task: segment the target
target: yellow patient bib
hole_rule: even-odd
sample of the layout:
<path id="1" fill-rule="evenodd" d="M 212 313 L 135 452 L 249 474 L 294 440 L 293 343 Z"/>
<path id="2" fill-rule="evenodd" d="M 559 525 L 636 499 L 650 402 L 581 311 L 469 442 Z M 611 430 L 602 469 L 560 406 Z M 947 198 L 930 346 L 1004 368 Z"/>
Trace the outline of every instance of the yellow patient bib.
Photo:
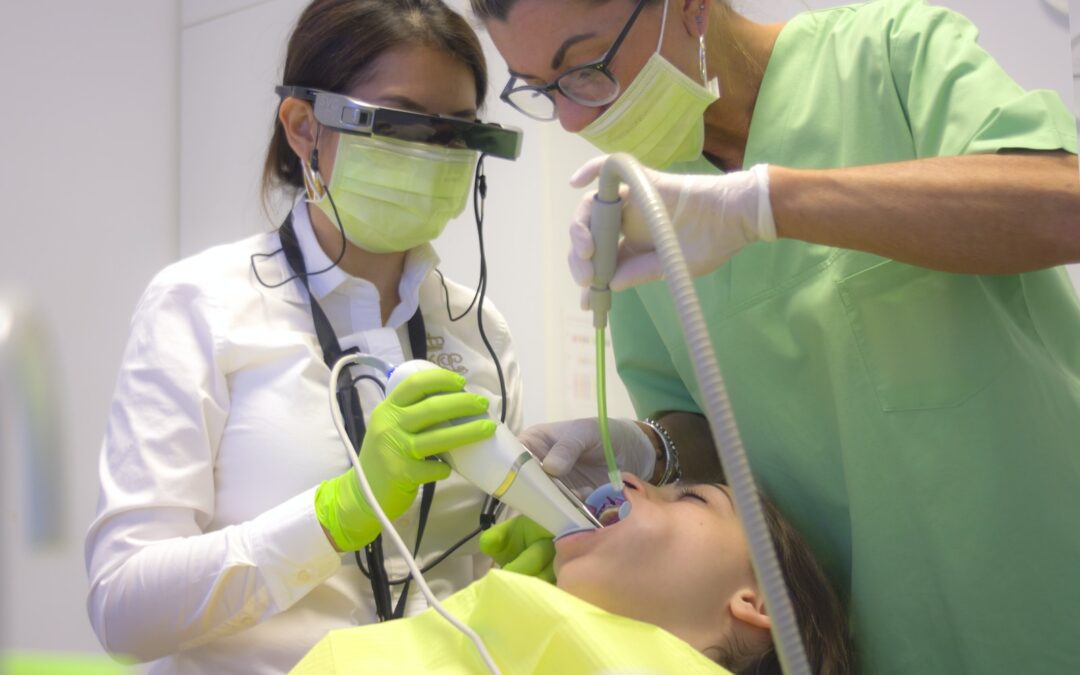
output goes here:
<path id="1" fill-rule="evenodd" d="M 444 601 L 445 608 L 479 635 L 503 673 L 639 673 L 720 674 L 728 672 L 683 641 L 660 628 L 606 612 L 547 583 L 524 575 L 496 570 Z M 332 631 L 315 646 L 291 672 L 295 675 L 333 673 L 487 673 L 474 644 L 432 609 L 413 617 L 380 624 Z"/>

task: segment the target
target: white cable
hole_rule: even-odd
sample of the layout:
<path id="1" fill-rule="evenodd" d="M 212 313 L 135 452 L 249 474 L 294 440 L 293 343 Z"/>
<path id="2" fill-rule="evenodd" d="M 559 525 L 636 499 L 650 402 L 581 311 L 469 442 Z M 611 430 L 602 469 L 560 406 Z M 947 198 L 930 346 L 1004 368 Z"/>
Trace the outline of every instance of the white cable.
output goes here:
<path id="1" fill-rule="evenodd" d="M 687 266 L 663 204 L 638 162 L 628 154 L 616 153 L 605 162 L 600 172 L 597 200 L 605 205 L 619 200 L 619 179 L 626 183 L 635 202 L 644 214 L 681 322 L 721 464 L 732 490 L 737 511 L 747 536 L 753 565 L 772 620 L 772 630 L 783 672 L 789 675 L 811 675 L 794 612 L 763 511 L 710 337 Z"/>
<path id="2" fill-rule="evenodd" d="M 330 408 L 335 426 L 347 450 L 347 454 L 354 469 L 365 497 L 381 524 L 383 533 L 389 536 L 408 566 L 414 579 L 431 607 L 471 640 L 477 648 L 485 664 L 493 675 L 500 675 L 500 671 L 481 639 L 473 630 L 450 614 L 435 597 L 424 579 L 416 562 L 408 548 L 375 498 L 346 431 L 336 397 L 337 382 L 342 369 L 351 363 L 371 365 L 382 369 L 384 374 L 392 367 L 377 357 L 363 354 L 346 355 L 335 363 L 330 375 Z"/>

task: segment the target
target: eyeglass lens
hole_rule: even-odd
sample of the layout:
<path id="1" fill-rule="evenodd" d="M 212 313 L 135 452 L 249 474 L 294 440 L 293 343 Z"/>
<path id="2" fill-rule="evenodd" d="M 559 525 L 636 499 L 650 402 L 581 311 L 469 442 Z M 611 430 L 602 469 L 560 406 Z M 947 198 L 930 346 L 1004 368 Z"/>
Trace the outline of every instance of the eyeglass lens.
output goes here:
<path id="1" fill-rule="evenodd" d="M 562 74 L 554 81 L 559 90 L 570 99 L 581 105 L 592 106 L 600 106 L 608 104 L 618 96 L 620 89 L 619 83 L 607 67 L 643 8 L 647 0 L 640 0 L 608 51 L 600 61 L 574 68 Z M 506 93 L 506 101 L 524 113 L 538 119 L 549 120 L 556 117 L 554 96 L 543 87 L 523 87 Z"/>

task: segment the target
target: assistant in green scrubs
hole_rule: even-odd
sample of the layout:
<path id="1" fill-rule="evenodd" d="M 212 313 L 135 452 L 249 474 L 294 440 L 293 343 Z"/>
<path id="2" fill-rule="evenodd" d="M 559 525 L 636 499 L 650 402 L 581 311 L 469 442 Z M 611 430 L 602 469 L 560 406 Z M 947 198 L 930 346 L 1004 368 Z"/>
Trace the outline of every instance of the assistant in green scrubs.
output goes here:
<path id="1" fill-rule="evenodd" d="M 1080 305 L 1063 268 L 1000 276 L 948 274 L 896 262 L 866 253 L 784 240 L 750 246 L 717 271 L 695 281 L 757 481 L 806 536 L 850 603 L 855 640 L 867 673 L 1080 673 L 1080 323 Z M 974 42 L 972 28 L 957 16 L 910 3 L 878 3 L 800 15 L 782 30 L 765 74 L 752 121 L 744 164 L 764 162 L 799 168 L 840 167 L 1016 148 L 1076 151 L 1075 125 L 1058 98 L 1046 92 L 1023 93 Z M 680 325 L 664 284 L 654 283 L 618 294 L 611 319 L 618 368 L 640 414 L 701 408 Z M 700 173 L 717 170 L 704 160 L 675 170 Z"/>
<path id="2" fill-rule="evenodd" d="M 1009 264 L 1036 258 L 1021 247 L 989 264 L 984 257 L 969 264 L 933 235 L 936 227 L 963 229 L 972 250 L 994 250 L 998 222 L 950 222 L 942 206 L 951 199 L 976 214 L 987 185 L 1012 186 L 999 172 L 1016 169 L 1016 213 L 1030 212 L 1033 237 L 1051 201 L 1076 215 L 1077 195 L 1057 169 L 1054 194 L 1024 169 L 1068 157 L 1076 174 L 1076 125 L 1058 97 L 1046 91 L 1024 92 L 977 44 L 974 26 L 953 12 L 912 0 L 883 0 L 800 15 L 776 31 L 748 109 L 753 111 L 734 155 L 710 154 L 710 135 L 731 131 L 706 115 L 705 158 L 667 168 L 674 173 L 717 173 L 767 163 L 789 173 L 772 172 L 773 206 L 780 240 L 750 245 L 696 284 L 755 477 L 808 539 L 847 601 L 863 673 L 1080 673 L 1080 302 L 1059 262 Z M 703 409 L 678 318 L 663 283 L 649 283 L 617 294 L 610 320 L 618 368 L 640 416 Z M 791 238 L 780 203 L 790 170 L 839 169 L 896 163 L 896 194 L 882 196 L 881 218 L 860 199 L 821 191 L 820 205 L 854 202 L 837 230 L 875 232 L 862 239 L 833 232 Z M 568 46 L 586 22 L 584 3 L 562 2 L 549 27 L 528 11 L 535 0 L 520 0 L 501 18 L 491 13 L 486 24 L 513 72 L 552 82 L 560 71 L 530 56 L 548 29 L 548 44 Z M 597 45 L 566 58 L 565 69 L 602 53 L 620 21 L 612 17 L 612 29 L 597 30 Z M 578 107 L 556 93 L 557 116 L 569 130 L 581 130 Z M 850 175 L 850 186 L 888 185 L 888 170 Z M 914 174 L 932 179 L 924 201 L 913 197 Z M 627 37 L 655 49 L 656 28 Z M 925 248 L 902 243 L 925 227 Z M 1010 214 L 1022 235 L 1028 222 Z M 859 208 L 871 215 L 851 224 Z M 995 273 L 955 273 L 985 268 Z"/>

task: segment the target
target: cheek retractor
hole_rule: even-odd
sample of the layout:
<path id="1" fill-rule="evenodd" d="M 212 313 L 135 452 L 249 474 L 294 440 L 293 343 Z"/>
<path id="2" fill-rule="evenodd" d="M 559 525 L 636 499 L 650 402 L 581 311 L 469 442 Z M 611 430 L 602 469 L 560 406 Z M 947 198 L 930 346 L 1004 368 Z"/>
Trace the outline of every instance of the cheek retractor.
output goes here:
<path id="1" fill-rule="evenodd" d="M 622 490 L 618 489 L 615 485 L 608 483 L 594 490 L 585 501 L 585 505 L 603 526 L 611 525 L 625 519 L 630 513 L 632 505 L 626 498 Z"/>

